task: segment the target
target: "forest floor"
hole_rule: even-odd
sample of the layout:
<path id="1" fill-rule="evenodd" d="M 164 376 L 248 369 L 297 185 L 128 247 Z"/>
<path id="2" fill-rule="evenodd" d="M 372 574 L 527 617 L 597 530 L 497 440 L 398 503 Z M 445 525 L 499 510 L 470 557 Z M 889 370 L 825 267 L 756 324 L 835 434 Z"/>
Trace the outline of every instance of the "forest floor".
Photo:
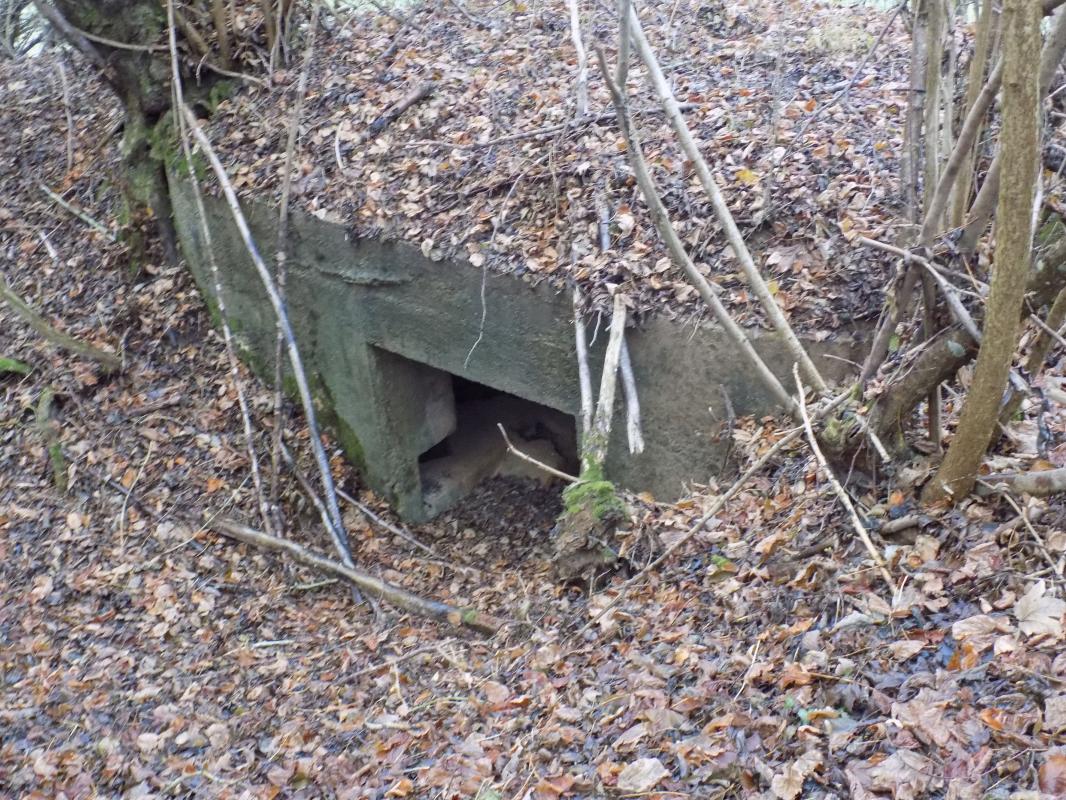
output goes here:
<path id="1" fill-rule="evenodd" d="M 586 632 L 585 625 L 616 596 L 623 573 L 603 586 L 561 586 L 547 561 L 558 495 L 509 481 L 485 485 L 460 508 L 409 532 L 435 551 L 431 556 L 348 508 L 353 559 L 365 569 L 428 597 L 484 610 L 512 621 L 492 640 L 383 608 L 379 617 L 338 584 L 188 523 L 220 513 L 255 521 L 245 444 L 224 350 L 187 271 L 155 265 L 127 280 L 124 250 L 109 238 L 118 225 L 112 184 L 118 144 L 105 136 L 118 118 L 112 100 L 89 84 L 79 90 L 69 129 L 55 62 L 44 58 L 0 70 L 0 96 L 22 110 L 0 118 L 0 265 L 14 291 L 66 332 L 123 354 L 124 369 L 113 377 L 46 344 L 5 305 L 0 305 L 0 357 L 17 358 L 32 371 L 0 373 L 0 797 L 421 798 L 500 800 L 617 797 L 678 798 L 1035 798 L 1066 788 L 1066 657 L 1062 644 L 1066 511 L 1056 502 L 979 497 L 939 517 L 918 515 L 907 499 L 920 466 L 853 493 L 872 520 L 916 516 L 916 524 L 892 535 L 873 533 L 895 585 L 885 585 L 806 450 L 799 447 L 767 467 L 703 530 Z M 708 485 L 673 505 L 637 497 L 630 553 L 636 564 L 683 534 L 727 486 Z M 292 538 L 324 553 L 330 546 L 314 515 L 286 474 L 282 493 Z M 54 427 L 66 454 L 68 489 L 57 490 L 35 409 L 47 386 L 56 392 Z M 769 420 L 739 420 L 736 435 L 740 455 L 755 457 L 782 435 Z M 242 371 L 265 453 L 271 424 L 271 393 Z M 334 476 L 348 491 L 392 519 L 332 446 Z M 97 231 L 48 199 L 39 181 L 103 224 Z M 295 414 L 285 426 L 288 442 L 308 461 L 306 428 Z M 1048 459 L 1063 464 L 1062 416 L 1046 414 L 1053 438 Z M 1036 437 L 1029 421 L 1017 429 L 1018 440 Z"/>

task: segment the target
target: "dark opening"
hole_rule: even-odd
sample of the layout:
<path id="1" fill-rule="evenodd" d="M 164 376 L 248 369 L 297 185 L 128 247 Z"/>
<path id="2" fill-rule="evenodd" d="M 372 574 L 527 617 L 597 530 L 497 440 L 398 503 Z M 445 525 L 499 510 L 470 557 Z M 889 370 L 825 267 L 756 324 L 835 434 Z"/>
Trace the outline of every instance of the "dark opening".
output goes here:
<path id="1" fill-rule="evenodd" d="M 451 384 L 455 424 L 451 433 L 424 451 L 419 458 L 423 499 L 428 516 L 433 516 L 454 504 L 485 480 L 499 476 L 516 477 L 545 484 L 555 481 L 549 474 L 509 453 L 497 425 L 502 423 L 515 447 L 536 459 L 569 474 L 576 474 L 579 468 L 575 418 L 570 415 L 494 388 L 452 375 Z"/>

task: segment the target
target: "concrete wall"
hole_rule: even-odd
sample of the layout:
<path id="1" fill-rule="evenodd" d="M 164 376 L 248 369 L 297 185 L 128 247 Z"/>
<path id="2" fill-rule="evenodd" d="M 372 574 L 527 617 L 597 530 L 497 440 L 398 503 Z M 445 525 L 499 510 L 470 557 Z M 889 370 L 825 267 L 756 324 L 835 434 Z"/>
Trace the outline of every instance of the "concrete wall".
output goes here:
<path id="1" fill-rule="evenodd" d="M 294 212 L 290 224 L 288 301 L 303 357 L 317 387 L 317 395 L 348 454 L 360 465 L 369 484 L 387 496 L 402 515 L 414 520 L 424 516 L 417 456 L 439 439 L 447 408 L 440 391 L 441 370 L 576 416 L 579 404 L 569 297 L 543 285 L 535 288 L 517 278 L 489 273 L 485 279 L 486 314 L 482 333 L 482 271 L 465 264 L 430 261 L 412 246 L 350 239 L 345 228 Z M 776 407 L 734 346 L 715 328 L 655 319 L 627 335 L 642 404 L 646 450 L 639 457 L 627 454 L 622 403 L 618 402 L 608 475 L 626 487 L 669 501 L 683 493 L 687 484 L 704 483 L 726 468 L 727 441 L 718 441 L 726 415 L 723 388 L 738 415 L 774 413 Z M 270 305 L 224 203 L 208 198 L 208 216 L 228 314 L 250 361 L 265 378 L 272 374 L 274 327 Z M 191 189 L 186 182 L 172 180 L 176 222 L 185 256 L 209 302 L 213 286 Z M 271 207 L 252 205 L 244 209 L 262 253 L 274 248 L 277 212 Z M 791 362 L 776 337 L 752 331 L 758 349 L 789 386 Z M 812 351 L 854 357 L 859 349 L 854 341 L 840 336 L 833 344 L 811 344 Z M 842 375 L 844 361 L 820 360 L 828 375 Z M 593 352 L 593 364 L 601 363 L 607 323 Z"/>

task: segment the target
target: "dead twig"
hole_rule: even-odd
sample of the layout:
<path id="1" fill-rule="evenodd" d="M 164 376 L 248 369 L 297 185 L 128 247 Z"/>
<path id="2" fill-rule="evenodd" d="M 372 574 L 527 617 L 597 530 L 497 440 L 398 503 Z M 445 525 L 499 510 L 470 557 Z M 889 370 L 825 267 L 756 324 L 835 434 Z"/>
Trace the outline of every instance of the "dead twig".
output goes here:
<path id="1" fill-rule="evenodd" d="M 779 403 L 795 414 L 795 401 L 762 359 L 751 342 L 718 297 L 715 290 L 696 267 L 671 222 L 667 210 L 660 197 L 643 154 L 643 149 L 629 110 L 627 98 L 613 80 L 602 47 L 597 46 L 596 51 L 602 75 L 609 88 L 619 125 L 626 140 L 629 160 L 653 222 L 665 243 L 675 265 L 680 268 L 708 306 L 729 337 L 753 367 L 759 378 Z"/>
<path id="2" fill-rule="evenodd" d="M 149 441 L 146 454 L 126 493 L 124 494 L 119 517 L 120 547 L 120 552 L 124 552 L 126 532 L 127 511 L 130 498 L 133 493 L 151 458 L 153 451 L 155 442 L 150 440 Z"/>
<path id="3" fill-rule="evenodd" d="M 848 94 L 861 77 L 863 70 L 891 28 L 897 17 L 906 6 L 906 1 L 898 4 L 884 25 L 876 38 L 846 84 L 828 101 L 820 105 L 804 122 L 783 155 L 776 163 L 781 163 L 803 143 L 803 137 L 811 125 L 827 111 L 845 100 Z"/>
<path id="4" fill-rule="evenodd" d="M 807 409 L 804 389 L 799 372 L 798 365 L 793 365 L 793 372 L 797 387 L 797 396 L 799 411 L 808 442 L 823 473 L 831 485 L 838 499 L 848 512 L 854 529 L 875 564 L 879 569 L 887 585 L 895 592 L 895 585 L 881 555 L 872 541 L 865 525 L 859 516 L 850 498 L 837 479 L 819 447 Z"/>
<path id="5" fill-rule="evenodd" d="M 13 311 L 50 344 L 97 363 L 106 374 L 121 371 L 122 361 L 119 356 L 96 347 L 59 331 L 33 309 L 11 289 L 4 276 L 0 273 L 0 299 L 6 302 Z"/>
<path id="6" fill-rule="evenodd" d="M 796 335 L 756 264 L 701 151 L 678 107 L 678 103 L 646 35 L 635 10 L 629 8 L 629 23 L 637 50 L 648 71 L 648 76 L 682 148 L 692 163 L 698 178 L 741 268 L 746 281 L 758 299 L 773 327 L 783 341 L 794 361 L 799 363 L 803 372 L 819 394 L 826 394 L 829 388 Z M 616 94 L 625 102 L 620 87 L 612 83 L 612 97 Z"/>
<path id="7" fill-rule="evenodd" d="M 509 438 L 505 428 L 501 423 L 497 423 L 497 426 L 500 431 L 509 452 L 521 459 L 533 465 L 551 475 L 572 484 L 581 483 L 582 479 L 549 466 L 516 448 Z"/>
<path id="8" fill-rule="evenodd" d="M 194 167 L 188 129 L 180 114 L 177 120 L 180 141 L 195 199 L 200 230 L 212 278 L 214 294 L 219 313 L 230 376 L 238 401 L 252 481 L 263 526 L 266 532 L 272 536 L 275 532 L 274 521 L 264 490 L 249 405 L 242 381 L 219 270 L 201 187 Z M 167 4 L 172 90 L 175 107 L 185 108 L 176 36 L 174 0 L 168 0 Z"/>
<path id="9" fill-rule="evenodd" d="M 314 3 L 309 25 L 308 40 L 296 91 L 296 99 L 289 122 L 282 181 L 282 194 L 280 203 L 275 255 L 275 276 L 279 294 L 284 301 L 286 291 L 289 206 L 291 191 L 293 163 L 304 101 L 306 96 L 309 73 L 314 51 L 320 7 L 320 3 Z M 284 405 L 283 388 L 284 335 L 280 321 L 276 325 L 275 350 L 273 429 L 271 453 L 272 472 L 269 491 L 269 509 L 276 516 L 279 528 L 285 530 L 278 500 Z"/>
<path id="10" fill-rule="evenodd" d="M 370 521 L 392 534 L 408 542 L 434 558 L 439 559 L 440 555 L 432 548 L 422 542 L 408 531 L 389 522 L 372 511 L 369 507 L 341 489 L 337 488 L 338 496 L 358 510 Z"/>
<path id="11" fill-rule="evenodd" d="M 470 608 L 460 608 L 425 598 L 381 580 L 369 574 L 319 555 L 290 540 L 272 537 L 227 518 L 218 518 L 208 523 L 211 529 L 229 538 L 260 548 L 283 553 L 297 563 L 343 579 L 367 594 L 410 612 L 458 627 L 466 627 L 490 635 L 497 633 L 507 622 Z"/>
<path id="12" fill-rule="evenodd" d="M 57 60 L 55 64 L 56 71 L 60 79 L 67 131 L 66 140 L 66 168 L 68 173 L 73 169 L 73 153 L 74 125 L 71 107 L 71 102 L 69 82 L 62 61 Z"/>
<path id="13" fill-rule="evenodd" d="M 468 143 L 460 143 L 441 140 L 418 140 L 398 144 L 403 148 L 413 148 L 433 146 L 475 150 L 488 148 L 531 138 L 552 136 L 568 129 L 578 129 L 585 126 L 614 119 L 616 115 L 613 110 L 588 116 L 582 119 L 574 119 L 570 121 L 507 135 L 482 142 Z M 635 116 L 657 116 L 666 112 L 660 107 L 630 112 Z M 701 104 L 687 102 L 678 104 L 681 111 L 696 109 Z"/>
<path id="14" fill-rule="evenodd" d="M 999 493 L 1013 508 L 1033 539 L 1045 562 L 1060 579 L 1063 575 L 1063 563 L 1055 561 L 1048 550 L 1046 544 L 1033 525 L 1026 512 L 1010 494 L 1010 493 L 1000 486 Z"/>
<path id="15" fill-rule="evenodd" d="M 118 237 L 103 224 L 84 211 L 74 206 L 42 183 L 38 183 L 39 188 L 51 199 L 57 204 L 76 217 L 81 220 L 94 230 L 100 233 L 111 241 L 118 242 Z"/>
<path id="16" fill-rule="evenodd" d="M 401 655 L 342 676 L 341 681 L 349 682 L 359 677 L 385 669 L 391 669 L 402 663 L 418 656 L 437 651 L 442 646 L 453 643 L 455 639 L 449 638 L 439 642 L 415 649 Z"/>
<path id="17" fill-rule="evenodd" d="M 309 431 L 309 440 L 318 466 L 328 512 L 326 522 L 336 549 L 346 567 L 352 565 L 350 552 L 339 509 L 328 458 L 322 443 L 317 417 L 302 360 L 286 309 L 271 275 L 256 245 L 232 184 L 217 154 L 201 128 L 195 114 L 183 103 L 180 108 L 196 141 L 206 156 L 221 186 L 227 203 L 246 249 L 265 288 L 276 317 L 282 323 L 290 365 L 296 382 Z"/>

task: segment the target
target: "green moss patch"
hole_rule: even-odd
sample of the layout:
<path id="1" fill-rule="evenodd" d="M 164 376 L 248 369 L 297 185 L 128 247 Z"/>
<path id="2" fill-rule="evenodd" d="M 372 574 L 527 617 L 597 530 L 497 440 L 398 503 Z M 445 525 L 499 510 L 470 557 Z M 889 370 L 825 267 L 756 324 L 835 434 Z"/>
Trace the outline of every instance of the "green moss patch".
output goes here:
<path id="1" fill-rule="evenodd" d="M 569 516 L 575 516 L 583 512 L 590 514 L 597 522 L 624 516 L 626 512 L 625 505 L 618 496 L 615 485 L 611 481 L 601 480 L 586 480 L 569 486 L 563 493 L 564 513 Z"/>

